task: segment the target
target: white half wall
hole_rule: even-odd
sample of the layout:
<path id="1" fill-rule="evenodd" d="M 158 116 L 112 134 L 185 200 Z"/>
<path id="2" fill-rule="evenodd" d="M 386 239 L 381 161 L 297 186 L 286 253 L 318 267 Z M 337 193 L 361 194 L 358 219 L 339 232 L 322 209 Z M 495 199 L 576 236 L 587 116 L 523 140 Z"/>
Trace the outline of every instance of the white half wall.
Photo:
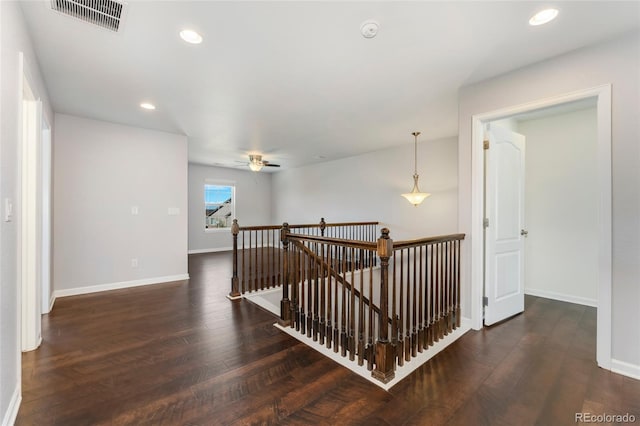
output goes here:
<path id="1" fill-rule="evenodd" d="M 615 40 L 582 49 L 488 80 L 464 87 L 459 92 L 459 230 L 470 236 L 472 225 L 472 188 L 471 184 L 472 116 L 608 84 L 612 84 L 612 199 L 613 244 L 612 255 L 612 358 L 634 365 L 640 365 L 640 270 L 640 148 L 639 103 L 640 83 L 640 33 L 634 32 Z M 462 276 L 462 300 L 470 301 L 471 284 L 470 241 L 464 245 Z M 471 316 L 471 306 L 465 302 L 463 316 Z"/>
<path id="2" fill-rule="evenodd" d="M 25 58 L 24 69 L 35 96 L 43 101 L 43 114 L 50 124 L 54 121 L 46 89 L 18 2 L 0 1 L 0 8 L 0 209 L 2 216 L 0 223 L 0 424 L 12 425 L 20 405 L 21 395 L 20 385 L 21 376 L 20 311 L 19 296 L 21 288 L 18 282 L 19 219 L 21 215 L 19 154 L 21 131 L 20 111 L 22 94 L 20 92 L 22 76 L 19 72 L 19 53 L 23 53 Z M 9 200 L 13 206 L 13 219 L 9 222 L 5 221 L 5 200 Z"/>
<path id="3" fill-rule="evenodd" d="M 597 174 L 597 109 L 590 108 L 572 112 L 518 122 L 518 132 L 526 136 L 525 209 L 525 223 L 529 233 L 525 241 L 525 293 L 596 306 L 598 280 L 598 198 L 593 194 L 598 185 Z"/>
<path id="4" fill-rule="evenodd" d="M 75 293 L 97 291 L 125 282 L 166 281 L 166 277 L 187 277 L 187 265 L 187 137 L 60 114 L 56 114 L 56 123 L 53 167 L 54 171 L 53 286 L 57 294 L 67 294 L 72 288 Z"/>
<path id="5" fill-rule="evenodd" d="M 268 173 L 210 166 L 190 163 L 188 167 L 189 183 L 189 253 L 196 253 L 227 250 L 232 249 L 232 237 L 229 229 L 217 230 L 205 230 L 204 183 L 215 184 L 227 184 L 234 185 L 236 189 L 236 218 L 241 226 L 269 225 L 273 224 L 271 216 L 272 190 L 271 186 L 272 174 Z"/>
<path id="6" fill-rule="evenodd" d="M 323 216 L 327 222 L 378 221 L 390 229 L 390 236 L 395 240 L 400 240 L 454 233 L 457 231 L 457 152 L 456 139 L 452 138 L 418 143 L 418 169 L 420 189 L 432 195 L 416 208 L 399 194 L 411 191 L 413 185 L 414 147 L 409 131 L 406 145 L 361 155 L 278 172 L 273 178 L 273 217 L 277 223 L 317 223 Z"/>

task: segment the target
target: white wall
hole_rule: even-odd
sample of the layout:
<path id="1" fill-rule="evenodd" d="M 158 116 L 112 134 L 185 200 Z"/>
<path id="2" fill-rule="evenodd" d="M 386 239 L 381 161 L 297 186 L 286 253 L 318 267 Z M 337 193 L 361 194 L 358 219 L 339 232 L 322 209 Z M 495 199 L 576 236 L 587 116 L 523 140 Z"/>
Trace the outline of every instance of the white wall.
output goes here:
<path id="1" fill-rule="evenodd" d="M 399 194 L 410 192 L 413 186 L 414 146 L 412 142 L 402 146 L 338 160 L 282 171 L 273 176 L 274 218 L 277 224 L 285 221 L 292 223 L 317 223 L 322 216 L 328 222 L 361 221 L 380 221 L 382 226 L 389 226 L 391 238 L 399 240 L 454 233 L 457 227 L 457 149 L 455 137 L 441 140 L 418 143 L 418 171 L 421 190 L 433 194 L 416 208 Z M 412 141 L 409 132 L 407 140 Z"/>
<path id="2" fill-rule="evenodd" d="M 204 183 L 210 183 L 233 184 L 236 189 L 236 212 L 235 217 L 241 226 L 268 225 L 272 224 L 271 213 L 272 191 L 271 187 L 272 177 L 271 173 L 258 173 L 244 170 L 216 167 L 189 163 L 189 252 L 194 253 L 232 249 L 232 239 L 230 230 L 204 230 Z"/>
<path id="3" fill-rule="evenodd" d="M 459 94 L 459 232 L 471 233 L 471 124 L 473 115 L 496 110 L 605 84 L 612 84 L 612 110 L 613 230 L 612 357 L 632 374 L 640 375 L 640 261 L 640 153 L 640 127 L 637 120 L 640 115 L 640 41 L 640 35 L 636 32 L 615 40 L 589 47 L 482 82 L 462 88 Z M 463 299 L 469 301 L 471 288 L 470 275 L 470 244 L 465 244 L 463 258 Z M 470 316 L 470 305 L 465 303 L 464 316 Z"/>
<path id="4" fill-rule="evenodd" d="M 21 132 L 21 122 L 19 116 L 21 94 L 19 90 L 22 77 L 19 73 L 19 51 L 25 54 L 25 69 L 36 97 L 42 98 L 44 115 L 52 122 L 53 117 L 47 94 L 21 11 L 17 3 L 2 1 L 0 5 L 0 181 L 0 209 L 2 216 L 0 223 L 0 424 L 10 424 L 17 413 L 20 394 L 20 376 L 21 354 L 19 334 L 19 299 L 20 287 L 18 283 L 18 230 L 21 207 L 19 203 L 19 140 Z M 4 199 L 12 199 L 14 206 L 13 222 L 4 222 Z"/>
<path id="5" fill-rule="evenodd" d="M 54 157 L 54 208 L 53 258 L 54 266 L 53 285 L 56 296 L 82 293 L 132 285 L 183 279 L 187 277 L 187 140 L 184 136 L 126 126 L 60 114 L 56 114 Z M 169 208 L 180 210 L 178 215 L 169 215 Z M 132 268 L 132 258 L 138 259 L 138 267 Z M 138 215 L 132 215 L 132 207 L 138 207 Z"/>
<path id="6" fill-rule="evenodd" d="M 597 109 L 589 109 L 518 122 L 518 132 L 526 136 L 525 200 L 526 226 L 529 233 L 525 241 L 525 293 L 595 306 L 597 301 L 598 251 L 598 200 L 594 193 L 598 185 L 597 176 Z"/>

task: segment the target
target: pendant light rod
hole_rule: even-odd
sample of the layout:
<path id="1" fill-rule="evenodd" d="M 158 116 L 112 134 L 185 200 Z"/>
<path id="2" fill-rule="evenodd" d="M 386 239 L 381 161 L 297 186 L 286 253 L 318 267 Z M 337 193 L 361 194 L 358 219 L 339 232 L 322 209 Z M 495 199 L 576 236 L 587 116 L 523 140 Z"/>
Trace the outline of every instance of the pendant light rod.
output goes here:
<path id="1" fill-rule="evenodd" d="M 412 132 L 412 134 L 414 137 L 414 142 L 415 140 L 414 147 L 414 174 L 417 174 L 417 138 L 420 134 L 422 132 Z"/>

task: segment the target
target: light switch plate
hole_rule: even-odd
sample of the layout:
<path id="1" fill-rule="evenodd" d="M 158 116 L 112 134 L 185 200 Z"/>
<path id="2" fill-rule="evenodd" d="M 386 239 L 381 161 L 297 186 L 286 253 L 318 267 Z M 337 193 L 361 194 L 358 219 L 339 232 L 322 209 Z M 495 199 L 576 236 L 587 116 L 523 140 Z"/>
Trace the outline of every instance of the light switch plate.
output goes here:
<path id="1" fill-rule="evenodd" d="M 7 198 L 5 198 L 4 209 L 4 221 L 7 222 L 11 222 L 13 218 L 13 205 L 11 199 Z"/>
<path id="2" fill-rule="evenodd" d="M 181 214 L 180 213 L 180 209 L 175 207 L 172 207 L 168 208 L 168 215 L 172 216 Z"/>

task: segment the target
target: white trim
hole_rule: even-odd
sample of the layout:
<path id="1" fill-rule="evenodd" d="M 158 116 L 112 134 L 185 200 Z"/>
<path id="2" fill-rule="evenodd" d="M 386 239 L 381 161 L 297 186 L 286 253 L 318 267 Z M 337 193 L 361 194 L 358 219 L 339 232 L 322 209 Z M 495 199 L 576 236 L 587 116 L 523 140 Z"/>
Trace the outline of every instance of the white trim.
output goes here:
<path id="1" fill-rule="evenodd" d="M 56 300 L 56 296 L 53 291 L 51 294 L 49 302 L 49 308 L 48 313 L 50 313 L 53 309 Z"/>
<path id="2" fill-rule="evenodd" d="M 143 279 L 121 282 L 83 287 L 57 290 L 54 291 L 54 298 L 56 298 L 86 294 L 105 291 L 142 286 L 164 283 L 168 282 L 188 280 L 189 278 L 189 274 L 178 274 L 180 275 L 175 275 Z"/>
<path id="3" fill-rule="evenodd" d="M 210 253 L 215 252 L 232 251 L 234 247 L 221 247 L 223 248 L 218 248 L 198 249 L 188 250 L 188 254 L 195 254 Z"/>
<path id="4" fill-rule="evenodd" d="M 228 235 L 232 235 L 231 231 L 231 227 L 224 227 L 222 228 L 205 228 L 204 231 L 206 233 L 222 233 L 224 232 L 230 234 Z"/>
<path id="5" fill-rule="evenodd" d="M 620 374 L 640 381 L 640 365 L 637 365 L 621 361 L 615 359 L 611 359 L 611 371 L 615 373 Z"/>
<path id="6" fill-rule="evenodd" d="M 3 417 L 2 426 L 10 426 L 14 425 L 21 403 L 22 399 L 21 392 L 21 385 L 19 380 L 15 388 L 6 412 Z"/>
<path id="7" fill-rule="evenodd" d="M 484 207 L 482 182 L 484 173 L 483 156 L 483 124 L 490 121 L 505 118 L 525 112 L 588 98 L 597 98 L 598 139 L 597 143 L 598 157 L 598 211 L 599 231 L 598 240 L 599 254 L 598 271 L 597 331 L 596 358 L 599 366 L 606 369 L 611 369 L 611 298 L 612 276 L 612 219 L 611 212 L 612 206 L 611 141 L 611 84 L 599 86 L 543 99 L 472 116 L 471 155 L 471 253 L 470 257 L 471 267 L 471 319 L 474 330 L 482 328 L 483 266 L 483 252 L 482 223 Z"/>
<path id="8" fill-rule="evenodd" d="M 461 326 L 451 332 L 432 346 L 420 353 L 402 366 L 396 366 L 395 377 L 389 383 L 383 383 L 373 378 L 366 365 L 360 366 L 355 362 L 341 356 L 337 353 L 323 345 L 290 327 L 283 327 L 276 323 L 273 325 L 277 328 L 343 366 L 374 384 L 387 391 L 417 369 L 448 346 L 464 335 L 470 328 L 470 320 L 462 317 Z"/>
<path id="9" fill-rule="evenodd" d="M 524 292 L 525 294 L 549 299 L 576 304 L 593 307 L 597 307 L 597 299 L 594 299 L 576 296 L 545 290 L 529 288 L 525 288 Z"/>

